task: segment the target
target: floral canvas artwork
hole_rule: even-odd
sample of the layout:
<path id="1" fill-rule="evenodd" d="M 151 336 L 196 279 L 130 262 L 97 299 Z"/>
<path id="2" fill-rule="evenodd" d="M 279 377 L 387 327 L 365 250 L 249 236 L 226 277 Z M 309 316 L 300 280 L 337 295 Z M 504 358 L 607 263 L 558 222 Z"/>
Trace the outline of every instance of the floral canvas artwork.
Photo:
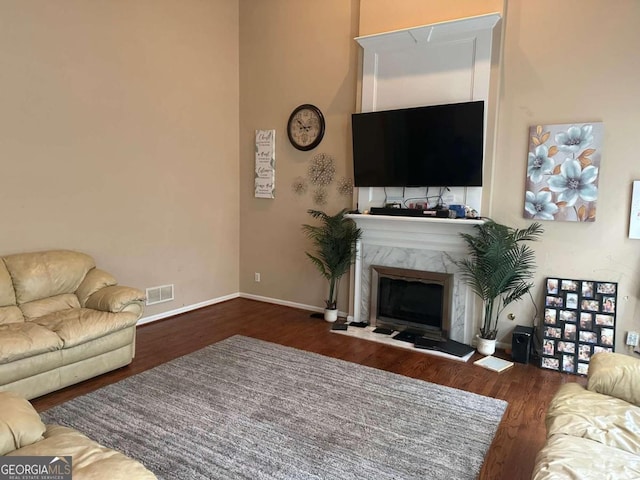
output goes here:
<path id="1" fill-rule="evenodd" d="M 591 222 L 595 221 L 599 174 L 603 134 L 603 123 L 586 123 L 580 124 L 538 125 L 530 127 L 524 214 L 527 219 L 545 220 Z"/>

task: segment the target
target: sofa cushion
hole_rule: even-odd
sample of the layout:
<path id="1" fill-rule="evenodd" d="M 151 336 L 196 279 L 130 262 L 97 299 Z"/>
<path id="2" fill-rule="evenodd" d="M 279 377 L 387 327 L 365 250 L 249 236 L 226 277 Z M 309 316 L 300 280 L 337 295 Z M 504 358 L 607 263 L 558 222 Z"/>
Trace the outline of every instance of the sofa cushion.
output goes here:
<path id="1" fill-rule="evenodd" d="M 42 422 L 39 415 L 27 400 L 11 392 L 0 392 L 0 455 L 4 455 L 42 439 L 45 431 L 45 426 Z"/>
<path id="2" fill-rule="evenodd" d="M 561 386 L 551 402 L 546 416 L 547 435 L 550 437 L 557 434 L 562 434 L 585 438 L 635 454 L 640 455 L 640 408 L 632 405 L 620 399 L 587 390 L 577 383 L 569 383 Z"/>
<path id="3" fill-rule="evenodd" d="M 0 307 L 12 305 L 16 305 L 16 300 L 14 288 L 12 280 L 4 262 L 0 260 Z"/>
<path id="4" fill-rule="evenodd" d="M 81 308 L 75 308 L 52 313 L 36 319 L 29 323 L 34 323 L 52 331 L 64 342 L 64 348 L 69 348 L 106 335 L 113 332 L 135 325 L 139 316 L 127 312 L 119 313 L 103 312 L 91 309 Z"/>
<path id="5" fill-rule="evenodd" d="M 635 455 L 588 439 L 559 434 L 551 437 L 537 455 L 532 480 L 636 480 L 640 478 L 640 456 Z"/>
<path id="6" fill-rule="evenodd" d="M 95 267 L 94 260 L 88 255 L 77 252 L 62 250 L 17 254 L 4 257 L 4 261 L 12 279 L 15 290 L 16 300 L 19 305 L 33 301 L 62 294 L 75 292 L 89 270 Z"/>
<path id="7" fill-rule="evenodd" d="M 29 322 L 20 322 L 0 325 L 0 364 L 4 364 L 43 353 L 58 350 L 63 347 L 63 342 L 57 334 L 42 326 Z"/>
<path id="8" fill-rule="evenodd" d="M 48 425 L 43 440 L 10 453 L 11 456 L 72 456 L 72 476 L 74 480 L 152 480 L 156 479 L 155 475 L 148 470 L 140 463 L 119 452 L 102 446 L 80 433 L 70 428 L 54 425 Z"/>
<path id="9" fill-rule="evenodd" d="M 15 306 L 5 306 L 0 308 L 0 324 L 4 324 L 20 322 L 24 322 L 24 318 L 22 312 L 19 307 Z"/>
<path id="10" fill-rule="evenodd" d="M 624 400 L 637 406 L 640 406 L 640 360 L 626 355 L 614 353 L 597 353 L 591 359 L 588 374 L 588 389 L 592 391 L 611 396 Z"/>
<path id="11" fill-rule="evenodd" d="M 20 308 L 26 320 L 32 320 L 46 315 L 52 313 L 63 310 L 67 310 L 73 308 L 80 308 L 79 300 L 75 294 L 63 294 L 34 301 L 20 305 Z"/>

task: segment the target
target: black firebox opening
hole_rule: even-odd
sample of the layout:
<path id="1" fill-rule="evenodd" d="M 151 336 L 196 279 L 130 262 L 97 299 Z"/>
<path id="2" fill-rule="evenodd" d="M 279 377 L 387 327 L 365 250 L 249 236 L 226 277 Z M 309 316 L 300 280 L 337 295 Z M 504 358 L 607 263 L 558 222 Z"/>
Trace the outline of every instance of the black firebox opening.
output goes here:
<path id="1" fill-rule="evenodd" d="M 377 314 L 379 318 L 393 319 L 414 324 L 418 324 L 436 329 L 442 329 L 443 309 L 443 285 L 417 280 L 409 280 L 384 277 L 379 277 Z"/>

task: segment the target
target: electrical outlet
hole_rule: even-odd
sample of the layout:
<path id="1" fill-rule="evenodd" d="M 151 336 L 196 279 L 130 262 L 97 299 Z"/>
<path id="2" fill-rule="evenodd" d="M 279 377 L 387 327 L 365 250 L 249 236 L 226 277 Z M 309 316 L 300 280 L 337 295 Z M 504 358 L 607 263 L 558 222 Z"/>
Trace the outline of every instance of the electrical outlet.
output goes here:
<path id="1" fill-rule="evenodd" d="M 261 274 L 259 272 L 255 272 L 254 275 L 254 281 L 258 283 L 261 281 Z"/>
<path id="2" fill-rule="evenodd" d="M 633 331 L 629 331 L 628 333 L 627 331 L 626 345 L 634 347 L 637 347 L 639 343 L 639 336 L 638 332 Z"/>

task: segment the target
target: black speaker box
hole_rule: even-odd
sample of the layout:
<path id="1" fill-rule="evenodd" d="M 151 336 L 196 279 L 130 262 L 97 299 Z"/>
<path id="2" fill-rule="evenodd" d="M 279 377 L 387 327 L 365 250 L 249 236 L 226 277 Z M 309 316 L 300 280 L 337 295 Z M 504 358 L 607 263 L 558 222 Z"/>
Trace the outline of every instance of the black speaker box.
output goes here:
<path id="1" fill-rule="evenodd" d="M 512 336 L 512 357 L 513 361 L 526 364 L 529 363 L 529 356 L 533 340 L 533 327 L 521 326 L 519 325 L 515 327 Z"/>

